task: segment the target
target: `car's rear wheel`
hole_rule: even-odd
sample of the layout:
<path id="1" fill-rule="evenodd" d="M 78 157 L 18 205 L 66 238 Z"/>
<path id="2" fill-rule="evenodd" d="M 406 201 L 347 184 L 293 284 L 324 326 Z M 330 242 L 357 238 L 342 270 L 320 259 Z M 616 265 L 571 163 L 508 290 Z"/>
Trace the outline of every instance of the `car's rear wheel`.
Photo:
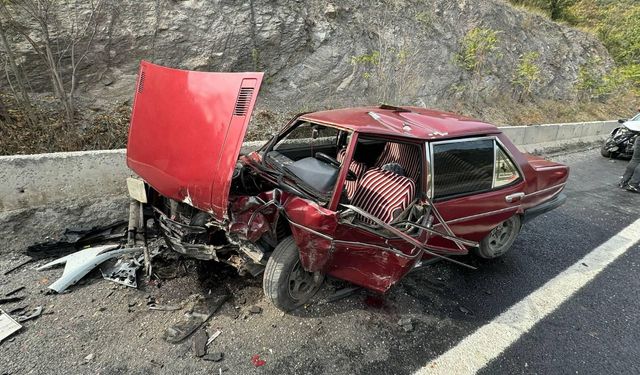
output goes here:
<path id="1" fill-rule="evenodd" d="M 309 272 L 304 269 L 301 264 L 299 255 L 299 251 L 292 236 L 284 239 L 277 245 L 267 263 L 263 278 L 263 286 L 264 292 L 268 299 L 278 308 L 284 311 L 291 311 L 309 301 L 321 286 L 324 279 L 324 275 L 318 272 Z"/>
<path id="2" fill-rule="evenodd" d="M 476 252 L 478 256 L 487 259 L 493 259 L 504 255 L 511 247 L 516 239 L 521 227 L 521 221 L 519 215 L 515 215 L 501 223 L 488 234 L 480 243 L 480 245 Z"/>

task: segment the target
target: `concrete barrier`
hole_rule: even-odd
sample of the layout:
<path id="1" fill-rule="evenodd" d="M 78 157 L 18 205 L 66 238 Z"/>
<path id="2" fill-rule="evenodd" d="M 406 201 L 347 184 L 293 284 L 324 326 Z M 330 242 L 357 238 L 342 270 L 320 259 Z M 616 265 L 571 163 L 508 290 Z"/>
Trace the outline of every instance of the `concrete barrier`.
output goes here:
<path id="1" fill-rule="evenodd" d="M 125 179 L 132 174 L 125 164 L 125 149 L 9 156 L 0 156 L 0 212 L 42 206 L 66 200 L 79 201 L 111 196 L 120 196 L 126 193 Z M 592 142 L 607 136 L 618 124 L 614 121 L 561 124 L 552 124 L 532 126 L 519 126 L 501 127 L 502 131 L 517 145 L 525 151 L 529 152 L 551 146 L 560 146 L 564 144 L 579 142 Z M 243 145 L 243 151 L 257 148 L 265 142 L 248 142 Z"/>

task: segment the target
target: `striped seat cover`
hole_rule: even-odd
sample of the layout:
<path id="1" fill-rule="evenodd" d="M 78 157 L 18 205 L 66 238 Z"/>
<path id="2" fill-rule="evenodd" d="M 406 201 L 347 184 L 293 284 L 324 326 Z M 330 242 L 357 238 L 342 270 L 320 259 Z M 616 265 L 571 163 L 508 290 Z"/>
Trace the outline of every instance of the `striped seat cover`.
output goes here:
<path id="1" fill-rule="evenodd" d="M 419 146 L 392 142 L 388 142 L 374 165 L 376 167 L 381 167 L 386 164 L 391 163 L 398 163 L 405 171 L 406 176 L 416 181 L 420 181 L 420 172 L 421 158 Z"/>
<path id="2" fill-rule="evenodd" d="M 376 168 L 372 168 L 365 172 L 360 181 L 351 203 L 386 223 L 390 223 L 394 218 L 405 210 L 415 196 L 416 186 L 415 182 L 411 179 L 394 173 Z M 361 218 L 362 221 L 372 224 L 369 220 Z"/>
<path id="3" fill-rule="evenodd" d="M 345 180 L 345 188 L 347 192 L 347 199 L 351 200 L 357 188 L 360 179 L 365 172 L 367 168 L 366 164 L 358 161 L 352 160 L 350 164 L 349 170 L 353 172 L 357 177 L 357 179 L 353 181 Z M 346 149 L 342 148 L 337 155 L 337 159 L 341 164 L 344 160 L 346 155 Z"/>

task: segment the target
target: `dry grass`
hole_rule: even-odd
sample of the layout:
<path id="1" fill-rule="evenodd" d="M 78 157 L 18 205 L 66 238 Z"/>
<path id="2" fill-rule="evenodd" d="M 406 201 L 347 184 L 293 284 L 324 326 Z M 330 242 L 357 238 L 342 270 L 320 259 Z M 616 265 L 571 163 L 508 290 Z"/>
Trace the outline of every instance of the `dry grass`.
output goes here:
<path id="1" fill-rule="evenodd" d="M 130 106 L 124 105 L 113 111 L 100 113 L 89 118 L 85 116 L 79 118 L 76 124 L 68 125 L 62 120 L 62 116 L 55 113 L 40 114 L 41 121 L 34 125 L 27 124 L 19 111 L 11 110 L 12 121 L 0 124 L 0 155 L 45 153 L 54 152 L 125 148 L 126 144 L 130 113 Z M 603 120 L 625 118 L 636 111 L 640 102 L 640 98 L 631 94 L 620 94 L 601 102 L 597 101 L 586 102 L 541 100 L 527 103 L 519 103 L 510 98 L 498 98 L 487 104 L 471 108 L 465 101 L 441 108 L 499 125 L 522 125 Z M 268 139 L 272 133 L 279 131 L 291 118 L 301 111 L 273 111 L 259 108 L 255 110 L 246 138 L 247 141 Z M 305 111 L 321 110 L 327 108 L 306 108 Z"/>
<path id="2" fill-rule="evenodd" d="M 11 110 L 11 121 L 0 123 L 0 155 L 45 153 L 54 152 L 124 148 L 126 144 L 130 113 L 130 107 L 122 106 L 111 112 L 106 112 L 91 116 L 80 116 L 75 124 L 67 124 L 63 119 L 62 114 L 53 112 L 45 113 L 39 113 L 39 122 L 32 124 L 26 122 L 22 113 L 18 110 Z"/>

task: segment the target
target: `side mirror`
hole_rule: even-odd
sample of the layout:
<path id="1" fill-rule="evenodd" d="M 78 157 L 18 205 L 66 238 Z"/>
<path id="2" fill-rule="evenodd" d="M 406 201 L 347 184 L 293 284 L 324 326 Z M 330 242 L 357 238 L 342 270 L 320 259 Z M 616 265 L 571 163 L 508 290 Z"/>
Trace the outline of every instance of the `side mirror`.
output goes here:
<path id="1" fill-rule="evenodd" d="M 619 118 L 618 123 L 622 124 L 627 120 L 623 119 L 620 119 Z"/>

